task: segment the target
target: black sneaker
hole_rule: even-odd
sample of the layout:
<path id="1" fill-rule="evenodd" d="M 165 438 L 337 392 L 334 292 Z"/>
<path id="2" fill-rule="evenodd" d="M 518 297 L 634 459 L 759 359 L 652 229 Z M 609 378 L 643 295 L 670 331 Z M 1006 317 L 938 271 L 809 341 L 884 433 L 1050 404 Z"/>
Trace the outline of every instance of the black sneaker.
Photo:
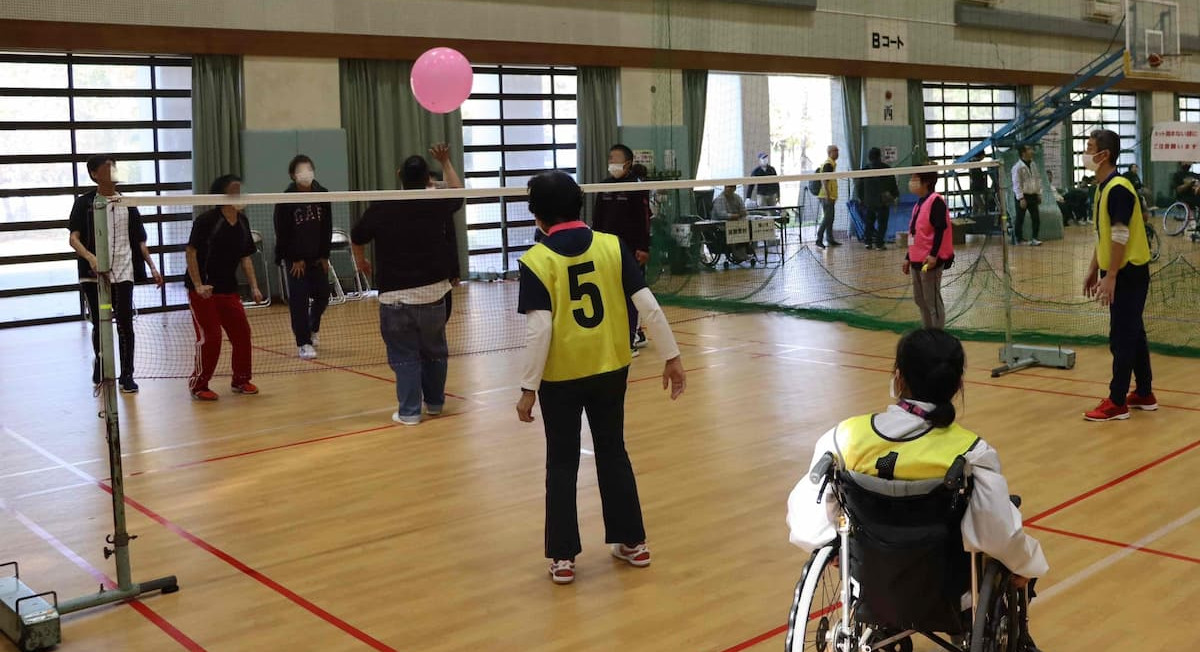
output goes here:
<path id="1" fill-rule="evenodd" d="M 842 243 L 838 241 L 833 240 L 829 240 L 828 244 L 835 247 L 843 245 L 842 244 Z"/>
<path id="2" fill-rule="evenodd" d="M 647 338 L 643 329 L 638 328 L 634 337 L 631 348 L 636 349 L 640 349 L 645 347 L 649 344 Z"/>
<path id="3" fill-rule="evenodd" d="M 135 381 L 131 378 L 121 378 L 119 381 L 120 392 L 125 393 L 132 394 L 139 392 L 139 387 Z"/>
<path id="4" fill-rule="evenodd" d="M 887 247 L 883 244 L 879 244 L 874 248 L 879 251 L 886 251 Z"/>
<path id="5" fill-rule="evenodd" d="M 815 246 L 821 249 L 826 249 L 826 245 L 819 241 L 815 243 Z"/>
<path id="6" fill-rule="evenodd" d="M 875 247 L 872 243 L 868 243 L 865 245 L 865 249 L 869 250 L 873 250 Z"/>

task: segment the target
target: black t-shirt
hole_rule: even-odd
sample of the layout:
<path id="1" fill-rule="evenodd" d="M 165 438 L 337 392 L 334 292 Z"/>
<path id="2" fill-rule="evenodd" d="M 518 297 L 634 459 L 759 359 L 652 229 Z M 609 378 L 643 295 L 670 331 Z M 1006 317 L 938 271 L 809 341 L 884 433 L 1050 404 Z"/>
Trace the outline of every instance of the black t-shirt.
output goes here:
<path id="1" fill-rule="evenodd" d="M 220 208 L 215 208 L 195 218 L 187 246 L 195 249 L 202 283 L 213 286 L 214 294 L 230 294 L 239 292 L 236 272 L 241 259 L 256 252 L 247 217 L 239 211 L 236 224 L 230 224 L 223 215 Z M 189 273 L 185 278 L 185 285 L 190 290 L 196 290 Z"/>
<path id="2" fill-rule="evenodd" d="M 375 242 L 375 280 L 380 292 L 385 292 L 415 288 L 445 280 L 461 278 L 458 259 L 457 239 L 454 215 L 463 205 L 463 199 L 425 199 L 421 200 L 391 200 L 372 204 L 352 229 L 351 240 L 356 246 Z"/>
<path id="3" fill-rule="evenodd" d="M 1111 225 L 1130 225 L 1134 207 L 1137 202 L 1136 196 L 1123 186 L 1116 186 L 1108 193 L 1107 207 Z M 1114 173 L 1097 188 L 1097 197 L 1102 196 L 1105 187 L 1118 175 Z M 1097 229 L 1099 228 L 1099 221 L 1096 221 Z"/>
<path id="4" fill-rule="evenodd" d="M 552 311 L 551 297 L 548 290 L 537 276 L 521 264 L 518 305 L 517 312 L 524 314 L 530 311 L 543 310 Z M 592 243 L 593 233 L 589 228 L 572 228 L 559 231 L 543 239 L 542 243 L 556 253 L 565 256 L 576 256 L 587 250 Z M 621 241 L 622 269 L 622 283 L 625 296 L 629 297 L 647 286 L 640 267 L 627 244 Z"/>

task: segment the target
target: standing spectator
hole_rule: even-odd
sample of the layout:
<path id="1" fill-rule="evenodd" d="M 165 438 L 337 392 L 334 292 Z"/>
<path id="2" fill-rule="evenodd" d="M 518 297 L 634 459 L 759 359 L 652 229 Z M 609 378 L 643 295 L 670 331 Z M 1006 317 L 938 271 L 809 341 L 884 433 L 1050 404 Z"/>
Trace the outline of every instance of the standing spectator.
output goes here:
<path id="1" fill-rule="evenodd" d="M 650 200 L 648 191 L 599 192 L 595 201 L 593 215 L 593 226 L 596 231 L 617 236 L 630 248 L 643 274 L 650 255 Z M 624 183 L 637 182 L 642 180 L 633 174 L 633 154 L 631 149 L 622 144 L 616 144 L 610 149 L 609 156 L 608 177 L 601 183 Z M 646 345 L 647 341 L 644 332 L 638 328 L 638 311 L 631 302 L 626 307 L 629 322 L 631 350 L 636 357 L 638 350 Z"/>
<path id="2" fill-rule="evenodd" d="M 945 200 L 934 190 L 939 174 L 933 171 L 911 175 L 908 189 L 919 198 L 913 210 L 909 228 L 909 246 L 902 268 L 902 272 L 912 277 L 913 297 L 920 310 L 924 328 L 944 329 L 946 319 L 944 305 L 941 293 L 941 283 L 943 272 L 953 264 L 954 257 L 952 229 Z"/>
<path id="3" fill-rule="evenodd" d="M 677 343 L 663 314 L 627 246 L 616 237 L 591 230 L 579 219 L 583 198 L 580 187 L 562 171 L 538 174 L 529 183 L 529 208 L 545 238 L 521 257 L 518 311 L 526 315 L 526 355 L 517 412 L 519 420 L 532 423 L 534 405 L 540 397 L 546 440 L 546 491 L 545 556 L 550 559 L 549 574 L 555 584 L 569 584 L 575 579 L 575 558 L 581 551 L 576 502 L 581 416 L 586 412 L 592 436 L 607 541 L 613 556 L 636 567 L 647 567 L 651 562 L 634 473 L 624 443 L 624 403 L 631 358 L 625 346 L 625 299 L 634 300 L 664 357 L 663 388 L 670 386 L 672 400 L 684 392 L 686 381 Z"/>
<path id="4" fill-rule="evenodd" d="M 887 236 L 890 207 L 896 202 L 899 196 L 899 191 L 894 175 L 887 175 L 867 177 L 859 180 L 855 186 L 857 199 L 864 212 L 865 229 L 864 240 L 867 249 L 886 250 L 885 241 Z M 882 153 L 879 147 L 872 147 L 868 153 L 868 163 L 863 170 L 887 170 L 891 167 L 882 162 Z"/>
<path id="5" fill-rule="evenodd" d="M 991 212 L 994 208 L 994 192 L 990 184 L 990 173 L 988 169 L 980 168 L 973 168 L 969 171 L 970 189 L 972 200 L 972 215 L 981 215 Z M 984 161 L 984 155 L 981 153 L 972 158 L 972 162 L 980 162 Z"/>
<path id="6" fill-rule="evenodd" d="M 118 380 L 120 391 L 134 394 L 140 390 L 134 379 L 135 337 L 133 327 L 133 290 L 135 283 L 147 280 L 146 265 L 157 286 L 161 288 L 164 282 L 146 245 L 147 236 L 142 219 L 136 207 L 127 207 L 118 201 L 120 195 L 116 188 L 116 164 L 113 156 L 99 155 L 87 159 L 86 166 L 90 177 L 98 187 L 76 198 L 69 217 L 69 244 L 77 254 L 80 286 L 88 306 L 88 315 L 92 325 L 92 340 L 94 355 L 92 382 L 96 386 L 103 380 L 99 357 L 100 333 L 99 324 L 100 312 L 93 205 L 98 193 L 107 199 L 110 266 L 108 279 L 119 341 L 120 373 Z"/>
<path id="7" fill-rule="evenodd" d="M 1109 395 L 1095 409 L 1084 414 L 1087 421 L 1128 420 L 1130 407 L 1153 412 L 1158 406 L 1152 388 L 1152 368 L 1143 315 L 1150 284 L 1150 253 L 1142 211 L 1132 184 L 1118 173 L 1115 164 L 1120 152 L 1120 137 L 1111 130 L 1095 130 L 1089 137 L 1083 159 L 1085 166 L 1094 172 L 1099 183 L 1096 201 L 1093 208 L 1098 239 L 1083 287 L 1084 293 L 1110 308 L 1110 348 L 1113 358 Z M 1131 376 L 1137 381 L 1135 391 L 1129 393 Z"/>
<path id="8" fill-rule="evenodd" d="M 816 246 L 822 249 L 826 248 L 826 241 L 829 246 L 838 246 L 842 244 L 835 240 L 833 234 L 833 227 L 835 216 L 835 209 L 839 192 L 838 183 L 835 179 L 823 182 L 818 197 L 821 205 L 823 218 L 816 235 Z M 827 149 L 828 158 L 819 171 L 823 173 L 835 172 L 837 168 L 837 161 L 839 157 L 839 150 L 837 146 L 831 144 Z"/>
<path id="9" fill-rule="evenodd" d="M 1030 145 L 1023 145 L 1020 150 L 1020 157 L 1011 170 L 1012 185 L 1018 204 L 1014 225 L 1014 238 L 1016 245 L 1024 242 L 1024 220 L 1026 212 L 1030 214 L 1032 229 L 1029 245 L 1039 247 L 1042 243 L 1038 238 L 1040 227 L 1040 208 L 1042 189 L 1040 173 L 1034 161 L 1034 148 Z"/>
<path id="10" fill-rule="evenodd" d="M 443 412 L 448 362 L 446 298 L 457 275 L 457 243 L 453 216 L 463 205 L 463 199 L 386 200 L 372 204 L 352 230 L 351 239 L 359 270 L 370 276 L 373 267 L 366 257 L 365 246 L 373 241 L 378 271 L 375 282 L 379 292 L 381 334 L 387 350 L 388 363 L 395 375 L 398 409 L 391 419 L 404 425 L 415 426 L 421 422 L 423 400 L 427 416 L 437 416 Z M 427 189 L 430 179 L 429 165 L 423 157 L 415 155 L 406 159 L 400 171 L 402 187 L 407 190 Z M 431 156 L 441 164 L 447 188 L 462 188 L 463 184 L 451 162 L 449 148 L 443 143 L 430 149 Z"/>
<path id="11" fill-rule="evenodd" d="M 747 188 L 746 199 L 755 199 L 759 207 L 771 207 L 779 205 L 780 187 L 779 183 L 758 183 Z M 752 171 L 751 176 L 755 177 L 772 176 L 777 176 L 778 172 L 770 163 L 768 152 L 759 152 L 758 157 L 758 166 Z"/>
<path id="12" fill-rule="evenodd" d="M 208 387 L 221 353 L 222 329 L 230 339 L 232 351 L 232 391 L 241 394 L 257 394 L 259 390 L 251 381 L 252 369 L 251 331 L 238 289 L 236 272 L 240 263 L 248 282 L 255 303 L 262 303 L 263 297 L 258 286 L 251 257 L 256 251 L 249 224 L 240 204 L 228 204 L 213 208 L 195 218 L 186 249 L 187 275 L 185 279 L 196 338 L 196 365 L 188 383 L 193 399 L 214 402 L 219 396 Z M 226 194 L 236 203 L 242 187 L 241 179 L 234 175 L 224 175 L 215 180 L 210 189 L 210 195 Z"/>
<path id="13" fill-rule="evenodd" d="M 329 259 L 333 229 L 332 203 L 277 204 L 274 213 L 276 240 L 275 257 L 277 263 L 286 267 L 291 325 L 300 359 L 313 359 L 317 357 L 321 319 L 329 301 L 330 293 L 328 278 L 330 267 Z M 315 179 L 315 167 L 308 155 L 296 155 L 289 164 L 289 175 L 293 181 L 284 192 L 328 192 Z"/>

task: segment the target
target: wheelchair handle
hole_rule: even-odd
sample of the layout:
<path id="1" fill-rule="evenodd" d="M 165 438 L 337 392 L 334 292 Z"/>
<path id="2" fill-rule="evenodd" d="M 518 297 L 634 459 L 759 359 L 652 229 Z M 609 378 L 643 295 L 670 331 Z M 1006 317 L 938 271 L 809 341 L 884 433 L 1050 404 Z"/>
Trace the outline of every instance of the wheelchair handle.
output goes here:
<path id="1" fill-rule="evenodd" d="M 834 462 L 834 455 L 830 452 L 826 452 L 813 468 L 810 474 L 810 480 L 815 484 L 819 483 L 824 478 L 828 477 Z"/>

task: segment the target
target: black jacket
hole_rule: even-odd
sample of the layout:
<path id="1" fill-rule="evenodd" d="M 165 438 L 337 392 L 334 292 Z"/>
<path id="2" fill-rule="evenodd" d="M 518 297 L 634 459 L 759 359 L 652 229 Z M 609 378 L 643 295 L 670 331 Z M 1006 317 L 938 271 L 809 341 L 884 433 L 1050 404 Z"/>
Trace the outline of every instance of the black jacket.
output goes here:
<path id="1" fill-rule="evenodd" d="M 69 232 L 79 232 L 80 240 L 88 251 L 95 255 L 94 217 L 92 205 L 97 194 L 95 189 L 76 198 L 69 217 Z M 135 282 L 145 281 L 148 277 L 146 266 L 139 246 L 148 239 L 141 216 L 136 207 L 128 207 L 128 237 L 131 249 L 131 257 Z M 86 260 L 77 256 L 77 263 L 80 279 L 96 278 L 96 274 Z"/>
<path id="2" fill-rule="evenodd" d="M 858 180 L 856 184 L 856 199 L 861 203 L 870 207 L 879 207 L 889 205 L 900 196 L 895 176 L 890 174 L 874 177 L 866 177 Z M 887 164 L 880 162 L 878 163 L 869 163 L 862 169 L 867 170 L 880 170 L 891 169 Z M 885 192 L 891 198 L 885 197 Z"/>
<path id="3" fill-rule="evenodd" d="M 593 230 L 614 235 L 619 238 L 633 251 L 650 251 L 650 214 L 649 191 L 624 191 L 622 192 L 603 192 L 598 194 L 595 201 L 593 216 Z M 610 177 L 601 183 L 624 183 L 641 181 L 633 177 L 618 179 Z"/>
<path id="4" fill-rule="evenodd" d="M 274 212 L 274 224 L 276 237 L 275 256 L 275 263 L 304 261 L 310 263 L 320 259 L 328 259 L 330 254 L 333 226 L 332 203 L 317 203 L 301 204 L 276 204 Z M 329 192 L 314 180 L 312 184 L 311 192 Z M 285 191 L 287 193 L 299 192 L 296 183 L 291 183 Z"/>

